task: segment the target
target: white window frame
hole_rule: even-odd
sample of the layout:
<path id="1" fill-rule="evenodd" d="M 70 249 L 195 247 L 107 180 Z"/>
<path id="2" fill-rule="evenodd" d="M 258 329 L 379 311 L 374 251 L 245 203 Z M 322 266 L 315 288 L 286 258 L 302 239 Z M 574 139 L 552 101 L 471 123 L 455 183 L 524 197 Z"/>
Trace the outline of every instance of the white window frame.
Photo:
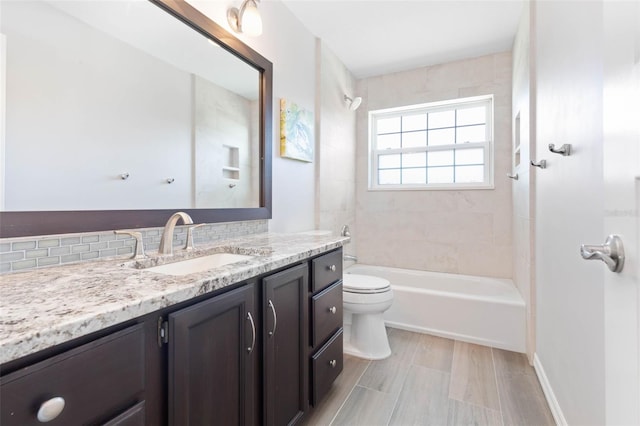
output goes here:
<path id="1" fill-rule="evenodd" d="M 369 111 L 368 115 L 369 123 L 369 191 L 406 190 L 458 190 L 481 189 L 494 189 L 494 108 L 493 95 L 471 97 L 400 107 Z M 422 112 L 430 113 L 455 109 L 464 106 L 479 106 L 483 104 L 487 105 L 486 134 L 486 140 L 482 142 L 403 148 L 377 150 L 376 145 L 376 124 L 379 119 L 390 118 Z M 402 154 L 419 152 L 442 151 L 457 149 L 470 149 L 473 148 L 484 148 L 484 181 L 476 183 L 443 183 L 409 184 L 378 184 L 378 156 L 382 154 Z"/>

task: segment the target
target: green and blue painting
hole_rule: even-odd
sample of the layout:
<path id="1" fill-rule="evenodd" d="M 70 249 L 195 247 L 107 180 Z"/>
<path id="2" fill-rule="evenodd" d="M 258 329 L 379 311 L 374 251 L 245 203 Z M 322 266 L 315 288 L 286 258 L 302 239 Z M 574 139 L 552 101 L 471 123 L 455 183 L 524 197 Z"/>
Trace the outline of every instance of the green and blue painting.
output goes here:
<path id="1" fill-rule="evenodd" d="M 313 113 L 300 107 L 296 103 L 289 102 L 285 99 L 281 99 L 280 104 L 280 153 L 282 157 L 308 162 L 313 162 L 314 148 Z"/>

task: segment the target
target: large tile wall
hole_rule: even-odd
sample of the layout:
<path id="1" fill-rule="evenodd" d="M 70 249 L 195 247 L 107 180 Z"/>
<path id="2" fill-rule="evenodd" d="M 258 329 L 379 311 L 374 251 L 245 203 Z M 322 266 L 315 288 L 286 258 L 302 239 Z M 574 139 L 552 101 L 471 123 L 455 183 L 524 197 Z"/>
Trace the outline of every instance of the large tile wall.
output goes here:
<path id="1" fill-rule="evenodd" d="M 112 231 L 99 232 L 0 239 L 0 273 L 7 273 L 56 265 L 60 265 L 113 257 L 125 259 L 132 256 L 136 242 L 130 235 L 117 235 Z M 194 230 L 194 245 L 218 241 L 268 231 L 268 220 L 256 220 L 236 222 L 207 224 Z M 135 229 L 143 234 L 143 244 L 146 251 L 158 251 L 163 228 Z M 174 235 L 174 248 L 186 245 L 187 226 L 177 226 Z"/>
<path id="2" fill-rule="evenodd" d="M 359 262 L 384 266 L 496 277 L 512 278 L 512 194 L 511 181 L 504 175 L 511 171 L 512 138 L 511 133 L 511 109 L 512 57 L 510 51 L 466 60 L 358 80 L 358 92 L 364 99 L 357 116 L 357 193 L 356 216 L 359 231 L 354 236 L 357 243 Z M 489 94 L 494 94 L 495 176 L 495 190 L 436 191 L 368 191 L 368 111 L 398 106 Z"/>
<path id="3" fill-rule="evenodd" d="M 348 109 L 343 96 L 347 93 L 350 97 L 359 96 L 355 91 L 356 81 L 350 72 L 328 47 L 319 40 L 317 42 L 318 72 L 317 116 L 316 185 L 316 228 L 339 232 L 343 225 L 348 225 L 352 233 L 357 234 L 355 219 L 356 163 L 356 113 Z M 353 241 L 344 250 L 350 254 L 356 254 L 356 245 Z"/>

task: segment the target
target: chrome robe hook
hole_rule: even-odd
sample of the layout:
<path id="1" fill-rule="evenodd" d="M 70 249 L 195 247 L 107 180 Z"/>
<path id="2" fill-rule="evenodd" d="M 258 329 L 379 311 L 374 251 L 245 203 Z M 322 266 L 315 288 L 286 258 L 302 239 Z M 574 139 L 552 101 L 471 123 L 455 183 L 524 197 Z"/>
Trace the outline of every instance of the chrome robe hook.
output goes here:
<path id="1" fill-rule="evenodd" d="M 549 144 L 548 147 L 549 151 L 553 153 L 560 154 L 564 156 L 569 156 L 571 153 L 571 144 L 563 144 L 560 148 L 556 149 L 554 144 Z"/>

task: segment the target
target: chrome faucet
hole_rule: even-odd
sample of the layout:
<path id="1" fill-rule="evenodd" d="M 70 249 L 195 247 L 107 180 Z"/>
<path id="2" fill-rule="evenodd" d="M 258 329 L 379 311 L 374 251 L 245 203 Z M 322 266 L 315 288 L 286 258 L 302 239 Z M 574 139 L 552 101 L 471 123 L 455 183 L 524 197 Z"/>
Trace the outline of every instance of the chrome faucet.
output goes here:
<path id="1" fill-rule="evenodd" d="M 173 238 L 174 230 L 178 220 L 182 219 L 183 223 L 186 225 L 193 224 L 193 220 L 187 213 L 183 212 L 175 212 L 169 219 L 166 223 L 164 229 L 162 237 L 160 242 L 159 251 L 160 254 L 169 255 L 173 254 Z"/>
<path id="2" fill-rule="evenodd" d="M 357 257 L 355 255 L 343 254 L 343 260 L 346 261 L 350 261 L 357 262 Z"/>

